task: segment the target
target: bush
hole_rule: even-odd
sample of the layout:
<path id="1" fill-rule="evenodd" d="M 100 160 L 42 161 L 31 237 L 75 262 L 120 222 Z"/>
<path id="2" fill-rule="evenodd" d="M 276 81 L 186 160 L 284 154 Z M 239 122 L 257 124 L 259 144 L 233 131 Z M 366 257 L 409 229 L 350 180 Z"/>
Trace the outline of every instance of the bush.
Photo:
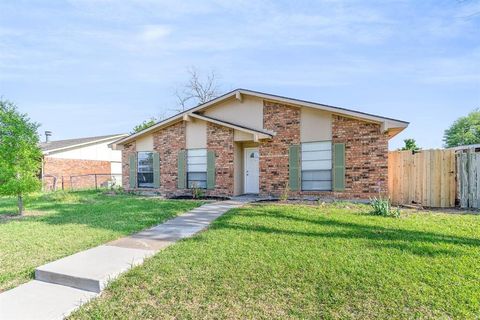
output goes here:
<path id="1" fill-rule="evenodd" d="M 389 200 L 390 199 L 384 199 L 380 197 L 379 198 L 375 198 L 371 199 L 371 209 L 370 213 L 373 215 L 389 217 L 399 217 L 400 215 L 400 210 L 397 208 L 392 208 L 391 204 Z"/>
<path id="2" fill-rule="evenodd" d="M 204 189 L 199 188 L 197 184 L 195 182 L 192 187 L 192 198 L 195 199 L 200 199 L 204 198 L 205 194 L 203 190 Z"/>
<path id="3" fill-rule="evenodd" d="M 290 191 L 289 185 L 288 180 L 284 190 L 283 191 L 279 198 L 280 201 L 285 202 L 288 200 Z"/>

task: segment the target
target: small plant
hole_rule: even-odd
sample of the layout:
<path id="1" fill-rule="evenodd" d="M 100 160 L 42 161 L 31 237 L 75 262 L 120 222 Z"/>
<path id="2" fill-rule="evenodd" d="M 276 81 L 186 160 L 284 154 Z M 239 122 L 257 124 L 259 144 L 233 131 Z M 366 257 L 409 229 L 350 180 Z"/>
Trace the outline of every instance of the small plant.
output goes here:
<path id="1" fill-rule="evenodd" d="M 192 187 L 192 195 L 193 199 L 199 199 L 203 198 L 205 194 L 204 193 L 203 189 L 198 187 L 197 183 L 194 183 Z"/>
<path id="2" fill-rule="evenodd" d="M 279 198 L 280 201 L 285 202 L 288 200 L 290 191 L 289 185 L 288 180 L 284 190 L 283 191 Z"/>
<path id="3" fill-rule="evenodd" d="M 370 213 L 373 215 L 388 217 L 393 217 L 398 218 L 400 215 L 400 210 L 397 208 L 393 208 L 390 203 L 389 199 L 380 197 L 379 198 L 375 197 L 371 200 L 370 206 L 371 204 L 371 209 Z"/>

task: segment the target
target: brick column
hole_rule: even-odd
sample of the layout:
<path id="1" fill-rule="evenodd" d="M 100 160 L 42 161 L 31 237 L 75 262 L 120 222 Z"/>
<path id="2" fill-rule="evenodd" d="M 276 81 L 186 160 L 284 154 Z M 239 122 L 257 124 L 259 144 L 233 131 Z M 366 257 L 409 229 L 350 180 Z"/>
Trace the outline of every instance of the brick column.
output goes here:
<path id="1" fill-rule="evenodd" d="M 166 196 L 171 197 L 177 195 L 185 194 L 188 191 L 177 189 L 178 163 L 178 151 L 186 149 L 185 126 L 185 122 L 181 121 L 158 131 L 153 134 L 153 138 L 154 150 L 159 153 L 160 159 L 160 192 Z"/>
<path id="2" fill-rule="evenodd" d="M 215 171 L 216 181 L 214 190 L 207 190 L 207 194 L 213 196 L 233 196 L 234 190 L 234 130 L 226 127 L 211 123 L 207 123 L 207 146 L 208 150 L 214 151 L 216 156 L 215 163 Z"/>
<path id="3" fill-rule="evenodd" d="M 276 135 L 270 140 L 262 142 L 259 147 L 260 159 L 260 194 L 278 196 L 284 191 L 288 183 L 289 175 L 289 146 L 293 144 L 300 144 L 300 108 L 296 107 L 272 102 L 264 101 L 263 113 L 264 128 L 276 132 Z"/>

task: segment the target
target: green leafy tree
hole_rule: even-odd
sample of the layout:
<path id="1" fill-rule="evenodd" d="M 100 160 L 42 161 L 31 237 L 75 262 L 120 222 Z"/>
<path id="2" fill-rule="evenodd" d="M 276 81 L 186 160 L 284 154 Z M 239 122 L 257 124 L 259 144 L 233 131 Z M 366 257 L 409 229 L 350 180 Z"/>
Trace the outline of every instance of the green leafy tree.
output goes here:
<path id="1" fill-rule="evenodd" d="M 38 146 L 39 138 L 37 134 L 38 124 L 31 121 L 26 114 L 20 113 L 12 102 L 0 99 L 0 194 L 17 196 L 18 200 L 18 211 L 21 216 L 23 213 L 23 196 L 28 193 L 39 190 L 42 185 L 38 176 L 41 166 L 41 151 Z"/>
<path id="2" fill-rule="evenodd" d="M 447 148 L 459 146 L 464 145 L 476 144 L 480 143 L 480 110 L 476 109 L 464 117 L 461 117 L 454 122 L 449 129 L 445 130 L 444 136 L 443 140 Z"/>
<path id="3" fill-rule="evenodd" d="M 152 126 L 159 121 L 158 120 L 158 119 L 154 117 L 144 121 L 140 124 L 135 126 L 132 131 L 131 134 L 133 134 L 148 128 Z"/>
<path id="4" fill-rule="evenodd" d="M 417 151 L 421 149 L 421 148 L 417 146 L 415 139 L 406 139 L 404 140 L 405 146 L 400 149 L 400 150 L 404 151 L 406 150 Z"/>

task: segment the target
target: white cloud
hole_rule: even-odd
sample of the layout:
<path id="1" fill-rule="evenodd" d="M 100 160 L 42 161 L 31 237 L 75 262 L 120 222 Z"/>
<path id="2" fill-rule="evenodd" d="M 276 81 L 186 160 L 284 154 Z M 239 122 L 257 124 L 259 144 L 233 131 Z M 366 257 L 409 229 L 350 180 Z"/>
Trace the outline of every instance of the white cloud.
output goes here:
<path id="1" fill-rule="evenodd" d="M 145 25 L 140 35 L 140 39 L 146 42 L 154 42 L 162 39 L 168 36 L 171 32 L 171 28 L 167 26 L 163 25 L 147 25 L 146 27 Z"/>

